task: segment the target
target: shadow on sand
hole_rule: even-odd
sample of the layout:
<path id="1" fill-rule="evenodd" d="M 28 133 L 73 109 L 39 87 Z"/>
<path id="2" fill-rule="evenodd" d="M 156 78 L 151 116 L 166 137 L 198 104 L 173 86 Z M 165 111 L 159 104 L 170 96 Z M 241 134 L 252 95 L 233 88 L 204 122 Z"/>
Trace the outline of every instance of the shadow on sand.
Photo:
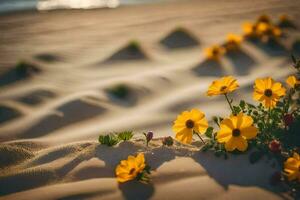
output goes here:
<path id="1" fill-rule="evenodd" d="M 56 97 L 56 94 L 53 92 L 48 90 L 40 89 L 31 92 L 25 95 L 18 97 L 17 100 L 25 104 L 30 105 L 32 106 L 41 104 L 45 99 L 48 99 Z"/>
<path id="2" fill-rule="evenodd" d="M 172 50 L 173 49 L 185 48 L 194 47 L 199 45 L 199 42 L 196 37 L 191 34 L 187 29 L 181 28 L 177 28 L 171 32 L 160 41 L 161 44 L 168 49 Z"/>
<path id="3" fill-rule="evenodd" d="M 252 44 L 263 51 L 263 52 L 272 57 L 279 56 L 285 56 L 289 55 L 289 53 L 285 46 L 278 41 L 273 39 L 268 40 L 267 42 L 263 42 L 257 39 L 252 39 L 250 38 L 246 40 L 246 41 Z"/>
<path id="4" fill-rule="evenodd" d="M 249 74 L 250 71 L 252 66 L 256 64 L 256 61 L 246 52 L 242 49 L 237 49 L 239 50 L 235 50 L 227 52 L 225 55 L 233 65 L 236 73 L 239 75 L 245 75 Z"/>
<path id="5" fill-rule="evenodd" d="M 145 50 L 138 41 L 131 41 L 126 45 L 122 47 L 114 53 L 109 57 L 102 62 L 100 62 L 100 64 L 102 63 L 106 64 L 125 61 L 137 61 L 148 60 L 149 58 Z"/>
<path id="6" fill-rule="evenodd" d="M 254 164 L 250 164 L 249 159 L 249 154 L 237 155 L 231 154 L 228 160 L 214 156 L 213 152 L 197 152 L 191 157 L 203 167 L 204 167 L 210 177 L 214 178 L 214 179 L 227 190 L 229 185 L 250 186 L 254 186 L 262 188 L 267 190 L 280 196 L 283 198 L 285 197 L 281 194 L 278 188 L 271 185 L 270 183 L 270 179 L 274 172 L 280 171 L 277 165 L 272 169 L 271 164 L 268 159 L 263 159 L 259 162 Z"/>
<path id="7" fill-rule="evenodd" d="M 299 39 L 295 41 L 294 41 L 292 45 L 292 54 L 296 56 L 300 56 L 300 39 Z"/>
<path id="8" fill-rule="evenodd" d="M 35 55 L 35 58 L 38 60 L 49 63 L 58 62 L 63 60 L 62 58 L 56 55 L 49 53 L 43 53 Z"/>
<path id="9" fill-rule="evenodd" d="M 14 82 L 26 79 L 31 77 L 35 74 L 41 72 L 40 68 L 30 63 L 22 62 L 20 62 L 14 67 L 0 75 L 0 87 L 3 86 L 14 83 Z"/>
<path id="10" fill-rule="evenodd" d="M 210 60 L 206 59 L 201 63 L 194 67 L 193 67 L 192 71 L 198 76 L 213 76 L 218 77 L 224 75 L 226 75 L 226 73 L 223 67 L 222 63 L 214 60 Z"/>
<path id="11" fill-rule="evenodd" d="M 78 99 L 67 103 L 61 106 L 56 109 L 57 113 L 58 114 L 49 114 L 51 115 L 45 117 L 38 123 L 32 127 L 23 132 L 21 136 L 23 138 L 30 138 L 39 137 L 58 129 L 66 126 L 83 120 L 87 120 L 93 117 L 103 114 L 106 110 L 105 108 L 89 104 L 79 99 Z"/>
<path id="12" fill-rule="evenodd" d="M 5 123 L 12 120 L 17 118 L 21 116 L 23 114 L 17 110 L 13 108 L 7 106 L 1 105 L 0 106 L 0 124 Z"/>

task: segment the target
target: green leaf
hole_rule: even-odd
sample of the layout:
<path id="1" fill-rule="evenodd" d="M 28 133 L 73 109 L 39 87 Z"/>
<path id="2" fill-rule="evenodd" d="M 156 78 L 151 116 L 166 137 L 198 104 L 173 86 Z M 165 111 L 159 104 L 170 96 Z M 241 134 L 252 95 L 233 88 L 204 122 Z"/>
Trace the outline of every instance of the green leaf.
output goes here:
<path id="1" fill-rule="evenodd" d="M 247 103 L 246 103 L 249 108 L 255 109 L 256 108 L 253 104 Z"/>
<path id="2" fill-rule="evenodd" d="M 237 114 L 241 112 L 241 111 L 240 107 L 236 106 L 233 106 L 234 114 Z"/>
<path id="3" fill-rule="evenodd" d="M 277 104 L 277 106 L 282 107 L 284 106 L 284 103 L 280 101 L 278 101 Z"/>
<path id="4" fill-rule="evenodd" d="M 133 136 L 133 131 L 125 131 L 121 132 L 115 133 L 117 136 L 119 140 L 126 141 L 130 140 Z"/>
<path id="5" fill-rule="evenodd" d="M 239 104 L 239 105 L 244 111 L 245 107 L 246 104 L 244 100 L 241 100 Z"/>
<path id="6" fill-rule="evenodd" d="M 212 138 L 213 128 L 214 127 L 208 127 L 206 130 L 205 135 L 210 138 Z"/>
<path id="7" fill-rule="evenodd" d="M 204 152 L 205 152 L 212 147 L 208 144 L 206 144 L 200 149 Z"/>
<path id="8" fill-rule="evenodd" d="M 151 172 L 151 167 L 148 165 L 146 165 L 144 169 L 149 175 Z"/>
<path id="9" fill-rule="evenodd" d="M 119 141 L 119 139 L 113 134 L 109 134 L 107 135 L 100 135 L 98 139 L 99 143 L 105 145 L 109 146 L 113 146 L 117 144 Z"/>

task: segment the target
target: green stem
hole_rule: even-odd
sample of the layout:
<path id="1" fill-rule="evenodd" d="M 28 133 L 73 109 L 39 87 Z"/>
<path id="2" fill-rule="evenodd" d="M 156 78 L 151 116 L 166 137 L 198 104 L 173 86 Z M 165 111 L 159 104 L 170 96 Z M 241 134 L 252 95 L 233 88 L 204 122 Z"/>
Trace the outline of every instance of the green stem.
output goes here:
<path id="1" fill-rule="evenodd" d="M 235 113 L 232 106 L 226 93 L 224 95 L 228 103 L 233 114 L 235 115 Z"/>
<path id="2" fill-rule="evenodd" d="M 267 121 L 268 129 L 267 133 L 268 131 L 268 136 L 272 138 L 271 131 L 270 132 L 271 126 L 271 108 L 269 108 L 268 111 L 268 116 Z"/>
<path id="3" fill-rule="evenodd" d="M 194 135 L 195 134 L 199 137 L 203 144 L 206 144 L 202 138 L 199 134 L 200 133 L 198 133 L 194 131 Z"/>

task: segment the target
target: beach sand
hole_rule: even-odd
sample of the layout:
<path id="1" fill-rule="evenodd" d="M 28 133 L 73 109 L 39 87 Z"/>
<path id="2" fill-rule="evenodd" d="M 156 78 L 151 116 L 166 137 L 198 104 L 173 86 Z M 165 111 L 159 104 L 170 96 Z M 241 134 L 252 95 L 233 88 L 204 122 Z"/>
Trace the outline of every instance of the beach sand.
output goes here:
<path id="1" fill-rule="evenodd" d="M 181 111 L 198 108 L 205 112 L 208 119 L 215 115 L 227 116 L 229 109 L 222 97 L 207 97 L 205 93 L 210 82 L 223 75 L 234 75 L 238 80 L 241 88 L 232 96 L 236 100 L 243 98 L 251 103 L 254 79 L 270 76 L 277 80 L 282 81 L 292 73 L 290 54 L 295 52 L 292 48 L 293 43 L 300 38 L 299 30 L 284 29 L 285 37 L 281 39 L 280 44 L 271 47 L 244 41 L 240 52 L 223 56 L 221 64 L 206 62 L 203 50 L 211 44 L 223 44 L 227 33 L 242 34 L 241 24 L 246 21 L 254 21 L 260 14 L 268 14 L 275 22 L 282 13 L 288 14 L 294 19 L 300 19 L 300 2 L 296 0 L 257 0 L 247 1 L 233 0 L 221 1 L 192 0 L 171 3 L 125 6 L 114 9 L 60 11 L 42 12 L 25 12 L 0 16 L 0 184 L 0 199 L 214 199 L 286 199 L 288 196 L 269 184 L 269 179 L 272 173 L 279 170 L 272 160 L 265 159 L 251 166 L 246 155 L 231 155 L 229 159 L 217 158 L 210 152 L 198 152 L 202 145 L 196 142 L 194 146 L 188 146 L 177 143 L 174 147 L 161 147 L 160 137 L 173 135 L 171 125 Z M 145 152 L 146 159 L 153 169 L 151 185 L 144 185 L 134 181 L 118 185 L 114 174 L 114 170 L 119 161 L 136 152 Z M 121 143 L 115 147 L 108 147 L 97 144 L 98 135 L 120 130 L 132 130 L 136 133 L 134 142 Z M 13 68 L 20 59 L 38 68 L 25 76 L 17 76 Z M 116 98 L 107 91 L 120 84 L 127 85 L 129 91 L 125 98 Z M 147 149 L 141 140 L 141 132 L 153 131 L 156 138 Z M 184 28 L 184 32 L 176 31 L 178 27 Z M 295 20 L 296 25 L 300 28 L 300 22 Z"/>

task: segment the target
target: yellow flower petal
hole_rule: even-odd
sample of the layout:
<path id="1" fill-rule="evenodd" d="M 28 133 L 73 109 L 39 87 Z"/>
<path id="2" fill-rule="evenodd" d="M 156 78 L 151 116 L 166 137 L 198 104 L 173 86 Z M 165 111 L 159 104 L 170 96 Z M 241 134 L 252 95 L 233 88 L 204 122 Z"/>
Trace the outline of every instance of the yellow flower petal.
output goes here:
<path id="1" fill-rule="evenodd" d="M 173 127 L 173 131 L 174 131 L 176 135 L 176 139 L 184 143 L 191 143 L 192 139 L 193 131 L 195 131 L 199 133 L 204 133 L 208 127 L 208 123 L 203 112 L 197 109 L 193 109 L 190 111 L 185 111 L 180 114 L 175 121 Z"/>
<path id="2" fill-rule="evenodd" d="M 228 141 L 232 136 L 232 131 L 230 128 L 229 130 L 227 126 L 223 126 L 222 128 L 221 126 L 221 130 L 217 132 L 217 134 L 216 139 L 217 139 L 219 143 L 223 143 Z"/>
<path id="3" fill-rule="evenodd" d="M 141 172 L 143 171 L 146 165 L 145 162 L 144 154 L 143 153 L 139 153 L 136 157 L 129 155 L 131 156 L 128 156 L 127 160 L 123 160 L 119 162 L 121 163 L 116 167 L 115 172 L 117 179 L 117 181 L 122 183 L 127 181 L 132 180 Z"/>
<path id="4" fill-rule="evenodd" d="M 248 126 L 250 127 L 242 128 L 241 131 L 241 135 L 247 139 L 251 139 L 256 137 L 258 132 L 258 129 L 257 128 L 253 126 Z"/>
<path id="5" fill-rule="evenodd" d="M 236 79 L 234 77 L 230 76 L 225 76 L 218 80 L 213 81 L 211 85 L 209 87 L 207 93 L 208 96 L 218 95 L 222 94 L 226 94 L 232 92 L 238 88 L 239 86 Z"/>
<path id="6" fill-rule="evenodd" d="M 297 79 L 295 76 L 290 76 L 286 79 L 286 83 L 290 86 L 288 87 L 294 88 L 295 86 L 300 84 L 300 81 L 298 80 Z"/>
<path id="7" fill-rule="evenodd" d="M 293 154 L 293 158 L 299 161 L 300 161 L 300 157 L 298 153 L 294 152 Z"/>
<path id="8" fill-rule="evenodd" d="M 188 129 L 186 128 L 176 134 L 176 139 L 183 143 L 188 144 L 190 144 L 192 141 L 192 136 L 193 134 L 192 129 Z"/>
<path id="9" fill-rule="evenodd" d="M 288 158 L 285 162 L 284 165 L 284 170 L 285 174 L 288 178 L 289 181 L 296 180 L 297 178 L 299 182 L 300 180 L 300 174 L 299 170 L 300 166 L 300 156 L 295 152 L 294 151 L 293 157 Z"/>
<path id="10" fill-rule="evenodd" d="M 272 78 L 268 77 L 267 78 L 261 79 L 256 79 L 254 87 L 253 98 L 255 100 L 259 101 L 267 108 L 274 108 L 281 97 L 284 96 L 286 91 L 284 87 L 282 87 L 282 84 L 278 82 L 274 82 L 274 81 Z"/>
<path id="11" fill-rule="evenodd" d="M 231 137 L 230 140 L 228 140 L 225 144 L 225 149 L 228 151 L 232 151 L 236 149 L 238 149 L 240 151 L 245 151 L 247 149 L 248 145 L 247 141 L 242 137 Z"/>

